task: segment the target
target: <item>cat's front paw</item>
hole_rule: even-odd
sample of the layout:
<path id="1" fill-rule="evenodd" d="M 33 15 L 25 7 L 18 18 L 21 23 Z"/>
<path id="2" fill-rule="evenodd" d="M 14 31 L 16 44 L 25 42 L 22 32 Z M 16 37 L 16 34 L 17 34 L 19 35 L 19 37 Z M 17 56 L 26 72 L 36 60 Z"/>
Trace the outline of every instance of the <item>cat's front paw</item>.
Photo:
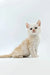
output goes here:
<path id="1" fill-rule="evenodd" d="M 39 55 L 34 55 L 33 58 L 35 58 L 39 57 Z"/>

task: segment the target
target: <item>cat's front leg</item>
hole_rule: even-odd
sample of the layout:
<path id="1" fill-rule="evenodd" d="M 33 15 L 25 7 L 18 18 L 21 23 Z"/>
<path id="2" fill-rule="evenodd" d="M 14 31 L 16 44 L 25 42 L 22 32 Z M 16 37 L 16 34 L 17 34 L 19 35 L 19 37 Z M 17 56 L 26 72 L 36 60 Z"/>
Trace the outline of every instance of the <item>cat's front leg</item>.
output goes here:
<path id="1" fill-rule="evenodd" d="M 38 57 L 37 50 L 36 48 L 33 48 L 34 57 Z"/>
<path id="2" fill-rule="evenodd" d="M 35 53 L 32 47 L 29 47 L 29 51 L 31 56 L 34 57 L 35 57 Z"/>
<path id="3" fill-rule="evenodd" d="M 33 58 L 38 57 L 37 53 L 37 49 L 35 47 L 31 47 L 31 44 L 29 47 L 29 51 L 31 55 Z"/>

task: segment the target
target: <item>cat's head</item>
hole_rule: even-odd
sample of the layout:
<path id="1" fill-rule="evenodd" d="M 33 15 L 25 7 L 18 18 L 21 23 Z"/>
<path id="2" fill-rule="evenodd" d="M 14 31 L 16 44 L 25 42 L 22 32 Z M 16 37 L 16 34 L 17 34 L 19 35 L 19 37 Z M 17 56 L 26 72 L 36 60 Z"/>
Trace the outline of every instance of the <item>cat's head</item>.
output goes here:
<path id="1" fill-rule="evenodd" d="M 30 35 L 38 35 L 40 33 L 41 29 L 41 21 L 39 19 L 38 22 L 34 24 L 30 24 L 26 23 L 26 27 L 29 34 Z"/>

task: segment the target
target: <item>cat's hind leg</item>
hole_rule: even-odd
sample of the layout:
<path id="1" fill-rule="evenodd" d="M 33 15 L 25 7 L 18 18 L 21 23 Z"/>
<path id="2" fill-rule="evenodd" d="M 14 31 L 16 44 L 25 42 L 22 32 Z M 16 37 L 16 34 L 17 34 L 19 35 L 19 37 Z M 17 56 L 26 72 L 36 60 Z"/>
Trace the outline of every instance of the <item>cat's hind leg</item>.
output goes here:
<path id="1" fill-rule="evenodd" d="M 13 51 L 12 56 L 14 58 L 23 58 L 23 51 L 20 49 L 21 50 L 17 49 Z"/>

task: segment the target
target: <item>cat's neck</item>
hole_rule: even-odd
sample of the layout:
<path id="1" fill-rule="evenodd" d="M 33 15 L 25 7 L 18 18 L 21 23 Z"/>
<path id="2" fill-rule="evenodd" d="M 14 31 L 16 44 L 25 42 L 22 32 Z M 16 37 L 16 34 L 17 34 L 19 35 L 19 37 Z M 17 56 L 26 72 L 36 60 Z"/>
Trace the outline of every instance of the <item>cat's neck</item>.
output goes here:
<path id="1" fill-rule="evenodd" d="M 30 40 L 31 39 L 38 38 L 40 36 L 38 35 L 29 35 Z"/>

